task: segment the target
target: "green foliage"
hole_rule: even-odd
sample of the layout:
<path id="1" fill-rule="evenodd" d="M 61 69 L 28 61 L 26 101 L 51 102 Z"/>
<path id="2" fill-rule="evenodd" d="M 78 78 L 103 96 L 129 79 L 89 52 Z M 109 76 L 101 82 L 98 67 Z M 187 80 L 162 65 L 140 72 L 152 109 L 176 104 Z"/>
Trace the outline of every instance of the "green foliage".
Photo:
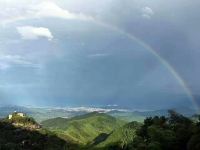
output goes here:
<path id="1" fill-rule="evenodd" d="M 152 142 L 148 144 L 147 149 L 150 150 L 162 150 L 161 145 L 159 142 Z"/>
<path id="2" fill-rule="evenodd" d="M 188 118 L 182 115 L 170 110 L 169 113 L 169 117 L 159 116 L 145 118 L 143 126 L 136 122 L 128 123 L 123 126 L 114 128 L 113 130 L 106 130 L 109 132 L 103 132 L 98 134 L 89 145 L 91 146 L 86 147 L 92 149 L 123 150 L 121 149 L 128 150 L 187 150 L 196 150 L 200 149 L 200 120 L 196 119 L 195 122 Z M 93 122 L 89 118 L 92 116 L 98 116 L 98 114 L 88 114 L 84 117 L 85 116 L 80 116 L 69 121 L 65 120 L 67 124 L 65 127 L 68 131 L 73 131 L 74 135 L 72 133 L 69 135 L 73 135 L 74 138 L 76 135 L 77 139 L 81 139 L 81 135 L 83 135 L 83 129 L 82 127 L 86 128 L 84 122 L 85 118 L 87 123 L 91 124 Z M 105 119 L 106 124 L 108 122 L 113 119 L 108 117 L 107 120 L 104 118 L 103 120 L 99 119 L 95 119 L 95 122 L 101 123 Z M 106 128 L 115 123 L 112 120 L 109 125 L 105 124 L 102 128 Z M 90 127 L 86 129 L 87 133 L 90 133 L 90 131 L 95 130 Z M 93 127 L 100 128 L 97 123 L 97 127 L 95 124 Z M 84 141 L 85 135 L 82 140 Z M 77 133 L 78 131 L 79 135 L 75 134 Z M 63 120 L 59 121 L 62 122 Z"/>
<path id="3" fill-rule="evenodd" d="M 26 117 L 13 116 L 12 120 L 6 119 L 0 122 L 0 150 L 23 150 L 27 149 L 32 150 L 66 150 L 64 149 L 75 150 L 85 149 L 92 150 L 163 150 L 199 150 L 200 148 L 200 117 L 196 115 L 195 118 L 199 118 L 199 119 L 192 120 L 184 116 L 173 111 L 169 111 L 169 117 L 160 116 L 150 117 L 145 119 L 143 124 L 136 122 L 127 123 L 106 114 L 95 112 L 67 119 L 61 118 L 50 119 L 42 122 L 43 126 L 47 129 L 41 128 L 37 130 L 16 126 L 16 123 L 23 124 L 24 126 L 38 124 L 32 118 Z"/>
<path id="4" fill-rule="evenodd" d="M 4 119 L 3 120 L 10 123 L 18 123 L 23 125 L 28 124 L 32 124 L 33 125 L 38 123 L 34 120 L 34 118 L 26 116 L 21 116 L 16 113 L 14 113 L 13 112 L 12 117 L 11 119 L 6 118 Z"/>
<path id="5" fill-rule="evenodd" d="M 136 131 L 140 126 L 140 124 L 136 122 L 132 122 L 128 123 L 123 126 L 116 129 L 110 134 L 106 140 L 101 143 L 95 146 L 98 147 L 109 147 L 109 148 L 117 145 L 118 148 L 123 149 L 127 148 L 129 144 L 133 142 L 133 140 L 136 135 Z"/>
<path id="6" fill-rule="evenodd" d="M 162 150 L 191 150 L 195 150 L 199 149 L 200 145 L 200 139 L 199 141 L 200 133 L 200 127 L 197 122 L 193 122 L 188 118 L 184 116 L 173 111 L 169 111 L 169 116 L 168 118 L 164 117 L 158 117 L 158 116 L 146 118 L 144 121 L 144 123 L 138 131 L 137 129 L 137 135 L 132 145 L 136 150 L 141 149 L 141 144 L 143 148 L 145 150 L 157 150 L 155 149 Z"/>
<path id="7" fill-rule="evenodd" d="M 29 130 L 22 128 L 16 127 L 11 124 L 7 122 L 0 122 L 0 149 L 5 150 L 25 150 L 29 149 L 30 150 L 65 150 L 67 146 L 65 141 L 59 138 L 56 135 L 52 134 L 48 134 L 50 133 L 44 130 L 42 134 L 40 131 L 30 130 Z"/>
<path id="8" fill-rule="evenodd" d="M 58 134 L 63 134 L 70 139 L 81 144 L 86 145 L 84 144 L 89 144 L 98 136 L 103 133 L 108 134 L 118 127 L 122 126 L 125 122 L 117 119 L 113 117 L 106 114 L 102 113 L 93 112 L 85 115 L 74 117 L 70 119 L 58 118 L 47 120 L 42 122 L 42 125 L 47 128 L 52 130 Z"/>
<path id="9" fill-rule="evenodd" d="M 33 118 L 27 117 L 14 116 L 11 120 L 13 123 L 17 123 L 28 124 L 37 124 Z"/>

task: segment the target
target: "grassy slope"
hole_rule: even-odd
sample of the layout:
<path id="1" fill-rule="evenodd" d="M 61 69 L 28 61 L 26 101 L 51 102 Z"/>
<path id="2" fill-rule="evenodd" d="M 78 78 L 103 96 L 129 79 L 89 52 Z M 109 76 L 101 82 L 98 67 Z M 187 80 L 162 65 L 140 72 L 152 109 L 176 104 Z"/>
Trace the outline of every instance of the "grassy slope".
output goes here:
<path id="1" fill-rule="evenodd" d="M 132 112 L 121 112 L 115 111 L 117 112 L 109 112 L 108 114 L 114 117 L 118 118 L 122 120 L 124 120 L 128 122 L 136 121 L 139 122 L 143 122 L 145 118 L 146 117 L 139 114 Z"/>
<path id="2" fill-rule="evenodd" d="M 102 133 L 106 133 L 108 134 L 114 130 L 115 129 L 125 124 L 125 122 L 117 119 L 113 117 L 106 114 L 93 112 L 85 115 L 74 117 L 70 119 L 58 118 L 52 119 L 45 121 L 42 122 L 42 125 L 47 128 L 48 128 L 73 140 L 74 141 L 78 142 L 81 144 L 87 144 L 94 140 L 98 135 Z"/>
<path id="3" fill-rule="evenodd" d="M 101 148 L 110 146 L 114 144 L 115 145 L 119 145 L 119 147 L 123 148 L 131 142 L 133 141 L 133 137 L 134 138 L 136 134 L 135 135 L 136 130 L 140 125 L 139 123 L 135 122 L 130 122 L 132 123 L 125 124 L 125 125 L 114 130 L 113 133 L 110 134 L 106 140 L 94 146 L 96 148 Z"/>

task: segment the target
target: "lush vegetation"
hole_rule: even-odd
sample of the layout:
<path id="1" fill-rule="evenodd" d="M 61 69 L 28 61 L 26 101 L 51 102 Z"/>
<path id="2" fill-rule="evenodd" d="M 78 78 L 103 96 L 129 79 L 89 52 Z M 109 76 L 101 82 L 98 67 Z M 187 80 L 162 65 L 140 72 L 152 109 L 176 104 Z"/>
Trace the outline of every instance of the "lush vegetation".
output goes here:
<path id="1" fill-rule="evenodd" d="M 169 117 L 163 117 L 165 116 L 157 117 L 157 116 L 152 118 L 152 117 L 145 119 L 143 126 L 137 131 L 137 135 L 134 139 L 132 144 L 131 144 L 129 149 L 146 150 L 195 150 L 199 150 L 200 148 L 200 120 L 194 122 L 190 119 L 184 116 L 173 111 L 169 111 Z"/>
<path id="2" fill-rule="evenodd" d="M 94 143 L 94 147 L 97 148 L 108 149 L 114 147 L 118 147 L 122 149 L 126 148 L 127 146 L 128 145 L 132 143 L 134 138 L 136 137 L 136 131 L 140 128 L 141 124 L 137 122 L 131 122 L 124 125 L 123 126 L 116 129 L 112 132 L 103 140 L 98 142 L 99 141 L 95 141 Z"/>
<path id="3" fill-rule="evenodd" d="M 106 114 L 102 113 L 93 112 L 88 114 L 83 115 L 71 118 L 71 119 L 58 118 L 47 120 L 42 122 L 43 127 L 47 128 L 55 132 L 63 137 L 63 135 L 67 138 L 79 143 L 80 144 L 84 145 L 89 144 L 98 136 L 103 133 L 105 134 L 109 134 L 110 133 L 115 129 L 125 124 L 125 122 L 115 118 Z"/>
<path id="4" fill-rule="evenodd" d="M 76 150 L 82 149 L 99 150 L 200 150 L 200 117 L 196 115 L 195 117 L 191 118 L 186 117 L 173 111 L 169 111 L 168 117 L 163 116 L 147 117 L 144 121 L 144 123 L 132 122 L 127 123 L 125 122 L 103 113 L 99 113 L 95 112 L 75 117 L 69 119 L 61 118 L 50 119 L 43 122 L 42 121 L 43 127 L 38 129 L 28 128 L 27 127 L 37 123 L 32 118 L 15 116 L 11 119 L 3 119 L 0 123 L 0 150 L 23 150 L 27 149 L 32 150 L 63 150 L 67 149 Z M 23 123 L 26 127 L 16 126 L 16 123 Z"/>
<path id="5" fill-rule="evenodd" d="M 80 142 L 84 143 L 86 149 L 103 149 L 114 150 L 118 149 L 137 150 L 200 150 L 200 120 L 196 119 L 195 121 L 173 111 L 169 111 L 169 117 L 162 116 L 148 117 L 144 120 L 144 123 L 133 122 L 127 123 L 123 125 L 124 122 L 118 124 L 119 120 L 109 116 L 105 114 L 93 113 L 77 117 L 70 119 L 64 119 L 58 118 L 54 120 L 48 120 L 43 123 L 50 129 L 55 129 L 58 131 L 59 127 L 62 131 L 62 133 L 68 135 L 68 138 L 73 138 Z"/>
<path id="6" fill-rule="evenodd" d="M 200 116 L 197 120 L 192 120 L 184 116 L 173 111 L 169 111 L 169 117 L 160 116 L 160 117 L 157 116 L 153 117 L 149 117 L 145 119 L 142 125 L 135 123 L 130 123 L 122 127 L 115 131 L 111 134 L 101 143 L 96 146 L 98 148 L 110 150 L 167 150 L 200 150 Z"/>
<path id="7" fill-rule="evenodd" d="M 3 121 L 1 121 L 0 124 L 0 150 L 63 150 L 67 149 L 67 142 L 59 138 L 54 134 L 46 130 L 30 130 L 23 128 L 17 127 L 7 122 Z"/>
<path id="8" fill-rule="evenodd" d="M 5 122 L 8 122 L 14 124 L 18 125 L 16 124 L 23 126 L 23 127 L 26 126 L 34 125 L 38 125 L 38 124 L 34 119 L 34 118 L 26 116 L 22 117 L 18 115 L 16 114 L 18 113 L 14 113 L 13 112 L 12 117 L 11 119 L 7 118 L 4 119 Z"/>

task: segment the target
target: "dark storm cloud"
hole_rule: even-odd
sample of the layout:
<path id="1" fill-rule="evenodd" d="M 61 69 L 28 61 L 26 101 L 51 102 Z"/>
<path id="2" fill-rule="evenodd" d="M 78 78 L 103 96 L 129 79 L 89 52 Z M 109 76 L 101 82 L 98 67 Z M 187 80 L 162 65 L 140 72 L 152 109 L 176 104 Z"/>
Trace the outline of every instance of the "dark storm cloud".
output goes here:
<path id="1" fill-rule="evenodd" d="M 142 1 L 138 2 L 138 1 L 125 0 L 125 1 L 118 0 L 118 1 L 113 2 L 112 6 L 107 9 L 107 10 L 101 18 L 103 20 L 121 28 L 134 35 L 154 48 L 153 49 L 169 62 L 186 82 L 189 88 L 191 88 L 194 93 L 195 94 L 200 92 L 196 89 L 200 89 L 200 80 L 198 80 L 200 73 L 199 67 L 200 63 L 199 56 L 200 58 L 200 46 L 199 42 L 200 36 L 198 33 L 200 33 L 200 9 L 199 11 L 200 2 L 197 0 L 190 1 L 186 0 L 179 0 L 159 1 L 161 0 Z M 142 16 L 144 12 L 143 11 L 144 8 L 149 8 L 149 10 L 151 15 L 148 19 Z"/>
<path id="2" fill-rule="evenodd" d="M 16 99 L 16 103 L 25 103 L 65 105 L 75 104 L 80 105 L 99 104 L 103 105 L 110 104 L 119 104 L 122 106 L 129 106 L 133 108 L 167 108 L 180 105 L 191 105 L 188 96 L 175 78 L 166 67 L 159 62 L 147 49 L 119 32 L 98 24 L 97 20 L 121 29 L 137 37 L 152 47 L 161 56 L 170 63 L 185 81 L 194 94 L 198 95 L 200 87 L 200 81 L 198 76 L 200 75 L 199 44 L 199 27 L 200 23 L 198 6 L 200 2 L 196 0 L 191 1 L 181 0 L 170 1 L 152 0 L 104 0 L 100 2 L 89 0 L 82 1 L 78 0 L 72 1 L 57 1 L 58 6 L 51 3 L 45 3 L 57 10 L 56 16 L 50 12 L 46 18 L 30 18 L 26 20 L 21 20 L 10 25 L 7 31 L 1 28 L 1 36 L 2 42 L 7 44 L 1 45 L 0 55 L 4 56 L 17 54 L 24 57 L 32 63 L 41 65 L 39 67 L 25 68 L 21 66 L 12 66 L 7 70 L 0 70 L 1 74 L 0 83 L 2 84 L 0 91 L 4 93 L 3 99 L 13 102 L 11 99 Z M 50 41 L 44 38 L 40 38 L 32 40 L 27 40 L 21 39 L 15 28 L 19 26 L 27 26 L 42 27 L 54 35 Z M 81 13 L 83 18 L 90 18 L 86 21 L 80 20 Z M 17 43 L 10 41 L 18 39 Z M 68 19 L 72 15 L 74 19 Z M 14 91 L 15 87 L 19 90 Z M 92 22 L 90 17 L 94 19 Z"/>

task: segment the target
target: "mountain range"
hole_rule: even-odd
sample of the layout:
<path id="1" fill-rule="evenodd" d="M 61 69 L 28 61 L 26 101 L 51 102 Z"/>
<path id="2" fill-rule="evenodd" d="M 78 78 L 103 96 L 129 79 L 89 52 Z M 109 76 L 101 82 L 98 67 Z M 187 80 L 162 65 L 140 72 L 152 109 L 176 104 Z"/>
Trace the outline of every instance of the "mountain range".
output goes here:
<path id="1" fill-rule="evenodd" d="M 0 118 L 3 118 L 12 113 L 15 111 L 19 112 L 23 112 L 34 118 L 37 122 L 40 122 L 48 119 L 60 117 L 65 118 L 69 118 L 85 114 L 92 112 L 99 112 L 108 114 L 114 117 L 120 118 L 121 120 L 130 121 L 136 121 L 143 122 L 143 121 L 146 117 L 155 116 L 166 116 L 168 115 L 168 111 L 167 109 L 157 110 L 142 111 L 120 108 L 116 106 L 93 107 L 62 107 L 64 108 L 58 107 L 35 107 L 27 106 L 29 107 L 21 106 L 15 106 L 9 105 L 11 106 L 1 106 L 0 109 Z M 172 109 L 186 116 L 191 116 L 195 114 L 195 110 L 189 108 L 185 108 L 181 107 Z"/>
<path id="2" fill-rule="evenodd" d="M 179 150 L 189 147 L 189 150 L 198 150 L 199 136 L 199 124 L 200 120 L 198 115 L 194 118 L 195 115 L 191 118 L 186 117 L 172 110 L 168 111 L 168 117 L 162 116 L 153 116 L 145 118 L 143 122 L 125 120 L 122 115 L 126 114 L 128 116 L 137 112 L 120 112 L 116 111 L 104 112 L 92 112 L 74 116 L 68 118 L 58 117 L 45 120 L 39 123 L 27 114 L 15 112 L 8 116 L 0 120 L 0 149 L 13 150 L 144 150 L 142 149 L 151 150 L 157 149 L 160 150 L 167 150 L 175 147 Z M 116 113 L 119 113 L 121 117 L 117 117 Z M 154 111 L 158 113 L 160 111 Z M 4 108 L 3 110 L 8 110 Z"/>

